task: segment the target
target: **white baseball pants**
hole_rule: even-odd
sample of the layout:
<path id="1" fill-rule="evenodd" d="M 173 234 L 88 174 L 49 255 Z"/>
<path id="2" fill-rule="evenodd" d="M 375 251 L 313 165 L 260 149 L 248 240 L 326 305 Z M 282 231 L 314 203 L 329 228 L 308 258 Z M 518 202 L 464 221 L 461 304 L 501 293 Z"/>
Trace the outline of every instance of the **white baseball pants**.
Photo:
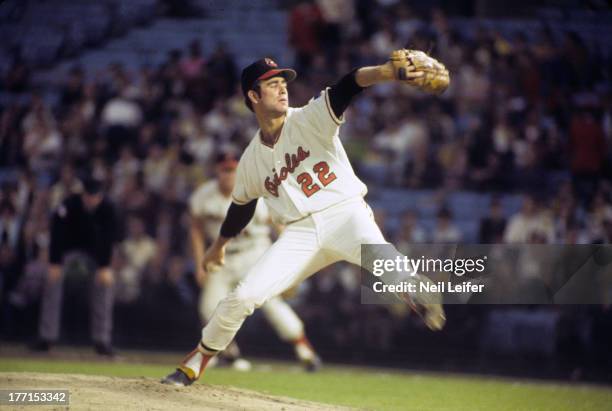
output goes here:
<path id="1" fill-rule="evenodd" d="M 387 242 L 374 220 L 372 212 L 361 196 L 343 202 L 288 225 L 278 239 L 252 267 L 244 266 L 248 273 L 235 290 L 220 302 L 207 325 L 202 329 L 202 344 L 209 349 L 221 351 L 230 343 L 246 318 L 272 298 L 289 289 L 323 268 L 335 262 L 344 260 L 360 266 L 361 244 L 383 244 Z"/>

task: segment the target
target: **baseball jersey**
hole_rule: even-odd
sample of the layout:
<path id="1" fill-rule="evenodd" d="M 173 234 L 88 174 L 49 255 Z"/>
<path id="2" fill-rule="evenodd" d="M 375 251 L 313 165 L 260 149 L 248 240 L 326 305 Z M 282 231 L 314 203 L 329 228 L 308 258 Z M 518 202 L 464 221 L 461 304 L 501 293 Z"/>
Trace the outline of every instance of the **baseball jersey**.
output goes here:
<path id="1" fill-rule="evenodd" d="M 219 189 L 217 181 L 211 181 L 203 184 L 192 194 L 189 201 L 191 214 L 196 217 L 205 219 L 204 232 L 208 239 L 213 239 L 217 237 L 229 207 L 232 201 L 231 197 L 225 197 Z M 257 244 L 270 243 L 270 235 L 269 214 L 265 204 L 261 201 L 257 206 L 254 217 L 244 230 L 229 243 L 227 247 L 227 252 L 231 252 L 244 250 Z"/>
<path id="2" fill-rule="evenodd" d="M 347 199 L 358 196 L 364 196 L 367 192 L 366 186 L 356 176 L 338 136 L 339 128 L 345 118 L 338 119 L 332 110 L 327 89 L 323 90 L 318 98 L 310 100 L 308 104 L 299 108 L 289 108 L 280 135 L 272 147 L 263 142 L 260 129 L 255 135 L 241 157 L 237 171 L 236 184 L 232 194 L 233 201 L 238 204 L 245 204 L 255 199 L 263 197 L 275 222 L 283 224 L 295 221 Z"/>

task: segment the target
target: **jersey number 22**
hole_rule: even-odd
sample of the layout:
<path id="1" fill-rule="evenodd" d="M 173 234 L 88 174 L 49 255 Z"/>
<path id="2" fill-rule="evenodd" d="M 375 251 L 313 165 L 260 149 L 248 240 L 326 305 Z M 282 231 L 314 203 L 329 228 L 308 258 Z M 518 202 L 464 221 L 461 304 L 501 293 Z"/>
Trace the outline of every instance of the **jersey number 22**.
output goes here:
<path id="1" fill-rule="evenodd" d="M 328 163 L 324 161 L 318 163 L 313 166 L 313 172 L 317 174 L 318 179 L 324 187 L 326 186 L 336 179 L 336 173 L 330 172 Z M 313 179 L 309 172 L 303 172 L 297 176 L 297 181 L 301 186 L 302 190 L 307 197 L 311 196 L 315 193 L 321 189 L 320 185 L 316 183 L 313 183 Z"/>

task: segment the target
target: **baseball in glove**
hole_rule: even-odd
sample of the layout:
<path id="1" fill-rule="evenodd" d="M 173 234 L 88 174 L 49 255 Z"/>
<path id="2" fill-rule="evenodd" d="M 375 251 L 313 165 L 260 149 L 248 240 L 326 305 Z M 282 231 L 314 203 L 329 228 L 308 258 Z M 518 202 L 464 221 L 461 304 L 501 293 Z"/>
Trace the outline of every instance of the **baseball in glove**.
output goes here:
<path id="1" fill-rule="evenodd" d="M 443 92 L 448 86 L 450 81 L 449 72 L 443 64 L 428 55 L 422 51 L 407 49 L 396 50 L 391 53 L 390 60 L 394 70 L 394 75 L 397 80 L 402 81 L 423 91 L 438 94 Z M 424 74 L 419 77 L 412 77 L 408 75 L 408 71 L 421 72 Z"/>

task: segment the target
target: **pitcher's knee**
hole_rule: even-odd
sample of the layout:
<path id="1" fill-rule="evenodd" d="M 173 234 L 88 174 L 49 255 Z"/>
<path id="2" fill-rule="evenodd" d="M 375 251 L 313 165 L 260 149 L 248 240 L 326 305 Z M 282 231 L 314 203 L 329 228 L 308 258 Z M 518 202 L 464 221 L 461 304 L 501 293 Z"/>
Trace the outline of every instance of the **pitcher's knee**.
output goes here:
<path id="1" fill-rule="evenodd" d="M 232 312 L 237 315 L 245 317 L 251 315 L 258 306 L 256 298 L 246 290 L 238 289 L 231 293 L 223 300 L 221 302 L 218 309 L 224 312 Z"/>

